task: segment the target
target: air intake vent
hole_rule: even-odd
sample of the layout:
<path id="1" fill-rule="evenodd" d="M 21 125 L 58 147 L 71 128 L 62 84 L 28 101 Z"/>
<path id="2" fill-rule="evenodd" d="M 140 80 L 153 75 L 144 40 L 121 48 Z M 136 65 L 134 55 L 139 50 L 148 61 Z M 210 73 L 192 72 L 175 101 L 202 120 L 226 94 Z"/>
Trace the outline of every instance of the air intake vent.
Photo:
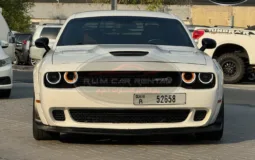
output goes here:
<path id="1" fill-rule="evenodd" d="M 109 53 L 113 54 L 111 55 L 118 56 L 144 56 L 148 54 L 150 52 L 140 51 L 114 51 Z"/>
<path id="2" fill-rule="evenodd" d="M 4 85 L 11 84 L 11 80 L 10 77 L 0 77 L 0 85 Z"/>
<path id="3" fill-rule="evenodd" d="M 194 118 L 194 121 L 201 121 L 205 118 L 207 111 L 203 110 L 200 110 L 196 111 Z"/>
<path id="4" fill-rule="evenodd" d="M 52 112 L 53 116 L 56 121 L 65 121 L 65 115 L 63 110 L 53 110 Z"/>

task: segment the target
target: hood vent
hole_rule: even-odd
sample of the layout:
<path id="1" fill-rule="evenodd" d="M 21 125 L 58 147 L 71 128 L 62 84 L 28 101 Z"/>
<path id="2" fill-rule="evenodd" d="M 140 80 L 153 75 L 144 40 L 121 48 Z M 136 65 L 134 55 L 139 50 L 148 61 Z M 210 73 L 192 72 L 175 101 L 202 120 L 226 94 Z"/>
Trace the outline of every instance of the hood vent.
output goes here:
<path id="1" fill-rule="evenodd" d="M 144 56 L 148 54 L 150 52 L 142 51 L 114 51 L 110 52 L 112 55 L 117 56 Z"/>

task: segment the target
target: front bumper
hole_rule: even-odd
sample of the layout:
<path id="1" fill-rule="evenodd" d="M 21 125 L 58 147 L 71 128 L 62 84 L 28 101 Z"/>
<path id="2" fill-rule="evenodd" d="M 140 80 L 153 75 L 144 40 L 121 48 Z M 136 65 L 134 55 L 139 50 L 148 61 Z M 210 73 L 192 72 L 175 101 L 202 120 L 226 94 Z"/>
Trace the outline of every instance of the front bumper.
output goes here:
<path id="1" fill-rule="evenodd" d="M 1 79 L 0 86 L 0 90 L 11 89 L 13 85 L 13 76 L 12 65 L 10 64 L 3 67 L 0 67 L 0 81 Z M 2 81 L 2 85 L 1 83 Z"/>
<path id="2" fill-rule="evenodd" d="M 115 129 L 105 129 L 85 128 L 63 127 L 51 126 L 46 125 L 37 122 L 37 127 L 42 130 L 54 132 L 65 133 L 75 133 L 79 134 L 98 135 L 106 135 L 135 136 L 163 135 L 172 134 L 191 134 L 204 132 L 208 132 L 219 131 L 223 128 L 223 124 L 221 123 L 215 123 L 211 125 L 204 127 L 197 127 L 177 128 L 171 128 L 151 129 L 137 129 L 133 130 Z"/>
<path id="3" fill-rule="evenodd" d="M 184 128 L 203 127 L 212 124 L 215 120 L 218 114 L 221 104 L 217 102 L 223 97 L 218 96 L 216 88 L 207 90 L 191 90 L 183 89 L 179 88 L 172 92 L 170 88 L 162 88 L 160 93 L 185 93 L 187 94 L 186 104 L 180 105 L 133 105 L 133 93 L 123 91 L 122 93 L 111 92 L 101 95 L 91 88 L 86 90 L 89 94 L 82 94 L 75 89 L 51 89 L 43 88 L 40 97 L 41 103 L 35 103 L 36 108 L 38 112 L 40 119 L 44 125 L 59 127 L 71 128 L 75 127 L 77 128 L 112 129 L 116 130 L 135 129 L 133 130 L 142 129 L 152 129 L 175 128 Z M 120 123 L 116 122 L 110 123 L 98 123 L 78 122 L 74 120 L 70 114 L 70 109 L 92 109 L 96 110 L 107 109 L 121 109 L 125 110 L 134 109 L 163 109 L 167 110 L 176 109 L 189 109 L 190 112 L 185 120 L 181 122 L 175 123 Z M 65 117 L 65 121 L 56 121 L 52 115 L 52 111 L 60 109 L 64 111 Z M 207 114 L 202 121 L 193 121 L 196 110 L 206 110 Z M 110 101 L 114 99 L 119 100 L 118 103 Z"/>

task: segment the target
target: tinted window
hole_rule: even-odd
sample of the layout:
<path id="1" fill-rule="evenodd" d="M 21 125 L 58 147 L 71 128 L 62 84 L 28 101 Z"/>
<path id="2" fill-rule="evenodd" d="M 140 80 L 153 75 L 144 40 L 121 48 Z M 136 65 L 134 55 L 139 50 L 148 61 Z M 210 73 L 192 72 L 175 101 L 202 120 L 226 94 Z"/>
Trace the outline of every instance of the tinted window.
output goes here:
<path id="1" fill-rule="evenodd" d="M 136 17 L 94 17 L 92 18 L 87 18 L 75 19 L 70 21 L 65 28 L 63 33 L 58 43 L 58 46 L 75 45 L 98 44 L 153 44 L 162 45 L 185 46 L 194 47 L 188 34 L 181 23 L 177 20 L 160 18 Z"/>
<path id="2" fill-rule="evenodd" d="M 46 37 L 50 39 L 56 39 L 57 36 L 60 30 L 60 28 L 54 28 L 50 27 L 52 28 L 46 27 L 44 28 L 43 29 L 41 33 L 40 37 Z"/>

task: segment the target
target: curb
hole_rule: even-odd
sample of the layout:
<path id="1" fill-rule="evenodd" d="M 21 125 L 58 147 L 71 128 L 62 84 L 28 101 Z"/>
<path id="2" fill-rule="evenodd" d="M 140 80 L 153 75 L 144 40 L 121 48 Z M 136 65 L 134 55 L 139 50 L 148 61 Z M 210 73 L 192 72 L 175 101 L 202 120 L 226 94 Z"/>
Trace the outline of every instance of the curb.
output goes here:
<path id="1" fill-rule="evenodd" d="M 13 65 L 12 69 L 13 67 L 13 70 L 26 71 L 33 71 L 34 67 L 35 66 L 29 66 L 17 65 Z"/>

